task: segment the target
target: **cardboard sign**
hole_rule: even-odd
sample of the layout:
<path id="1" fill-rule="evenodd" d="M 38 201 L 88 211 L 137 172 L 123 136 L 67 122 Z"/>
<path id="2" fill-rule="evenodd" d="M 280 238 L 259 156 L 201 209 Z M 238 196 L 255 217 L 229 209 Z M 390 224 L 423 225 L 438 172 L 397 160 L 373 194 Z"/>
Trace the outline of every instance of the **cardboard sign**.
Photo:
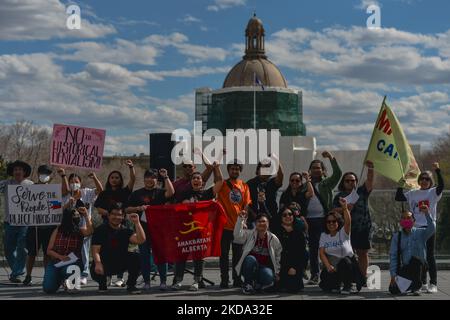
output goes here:
<path id="1" fill-rule="evenodd" d="M 58 225 L 62 222 L 62 209 L 61 184 L 35 184 L 33 185 L 8 185 L 8 192 L 9 214 L 9 224 L 17 226 L 35 226 Z"/>
<path id="2" fill-rule="evenodd" d="M 57 124 L 55 124 L 53 130 L 52 141 L 50 151 L 50 163 L 56 166 L 78 168 L 93 171 L 97 171 L 101 170 L 102 164 L 103 154 L 105 139 L 105 130 L 72 126 Z"/>

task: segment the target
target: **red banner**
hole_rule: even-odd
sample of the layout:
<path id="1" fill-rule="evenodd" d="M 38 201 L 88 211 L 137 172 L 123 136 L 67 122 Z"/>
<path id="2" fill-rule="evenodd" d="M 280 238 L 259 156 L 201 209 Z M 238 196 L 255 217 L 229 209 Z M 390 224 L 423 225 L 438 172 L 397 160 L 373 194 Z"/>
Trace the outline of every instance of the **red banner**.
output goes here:
<path id="1" fill-rule="evenodd" d="M 148 207 L 146 211 L 146 216 L 148 228 L 151 238 L 151 243 L 153 255 L 156 264 L 159 264 L 168 262 L 173 263 L 182 261 L 204 259 L 202 258 L 214 256 L 217 257 L 221 255 L 220 245 L 223 228 L 227 220 L 224 210 L 220 204 L 214 201 L 204 201 L 192 203 L 183 204 L 152 206 Z"/>

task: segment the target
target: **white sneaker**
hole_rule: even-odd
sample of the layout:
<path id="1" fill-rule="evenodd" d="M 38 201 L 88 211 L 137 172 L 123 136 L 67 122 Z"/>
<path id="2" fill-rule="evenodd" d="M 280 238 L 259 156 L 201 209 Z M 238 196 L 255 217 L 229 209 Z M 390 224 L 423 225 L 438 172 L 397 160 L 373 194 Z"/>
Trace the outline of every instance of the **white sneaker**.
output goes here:
<path id="1" fill-rule="evenodd" d="M 428 291 L 428 284 L 423 284 L 421 290 L 422 292 L 427 293 Z"/>
<path id="2" fill-rule="evenodd" d="M 87 277 L 81 277 L 80 280 L 80 285 L 87 285 Z"/>
<path id="3" fill-rule="evenodd" d="M 114 286 L 119 287 L 124 287 L 125 285 L 123 279 L 119 278 L 118 278 L 116 282 L 115 281 Z"/>
<path id="4" fill-rule="evenodd" d="M 182 286 L 180 282 L 176 282 L 178 283 L 173 284 L 171 287 L 172 290 L 176 290 L 176 291 L 180 290 Z"/>
<path id="5" fill-rule="evenodd" d="M 199 286 L 198 282 L 194 282 L 189 288 L 188 290 L 191 291 L 197 291 L 199 290 Z"/>
<path id="6" fill-rule="evenodd" d="M 430 293 L 437 293 L 438 291 L 437 285 L 431 284 L 430 285 L 427 292 Z"/>

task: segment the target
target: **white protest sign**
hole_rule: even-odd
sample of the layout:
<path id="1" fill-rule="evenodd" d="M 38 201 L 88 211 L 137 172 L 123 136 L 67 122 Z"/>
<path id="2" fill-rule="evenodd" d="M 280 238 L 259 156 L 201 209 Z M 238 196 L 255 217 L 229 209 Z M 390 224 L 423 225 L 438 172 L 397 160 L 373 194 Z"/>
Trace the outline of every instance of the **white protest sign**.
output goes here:
<path id="1" fill-rule="evenodd" d="M 60 225 L 62 218 L 62 206 L 61 185 L 57 184 L 36 184 L 32 185 L 8 185 L 8 192 L 9 214 L 9 224 L 17 226 L 33 226 Z"/>

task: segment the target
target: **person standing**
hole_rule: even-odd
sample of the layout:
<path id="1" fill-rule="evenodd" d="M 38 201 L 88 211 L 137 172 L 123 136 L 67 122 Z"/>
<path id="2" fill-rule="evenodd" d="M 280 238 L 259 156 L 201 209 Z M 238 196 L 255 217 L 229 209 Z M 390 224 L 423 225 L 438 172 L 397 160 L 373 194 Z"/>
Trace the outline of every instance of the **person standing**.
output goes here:
<path id="1" fill-rule="evenodd" d="M 38 254 L 39 248 L 42 248 L 44 268 L 47 266 L 49 258 L 47 254 L 47 248 L 52 234 L 56 226 L 30 226 L 27 231 L 27 249 L 28 253 L 26 263 L 26 275 L 23 284 L 27 286 L 28 285 L 32 285 L 32 272 L 37 254 Z M 48 165 L 42 165 L 38 167 L 38 182 L 35 184 L 48 184 L 51 182 L 53 170 Z"/>
<path id="2" fill-rule="evenodd" d="M 92 218 L 92 209 L 97 197 L 103 190 L 100 180 L 97 177 L 95 173 L 89 173 L 88 177 L 93 180 L 95 187 L 94 189 L 85 187 L 82 184 L 82 180 L 80 176 L 73 173 L 69 175 L 68 180 L 64 168 L 59 168 L 57 172 L 61 176 L 62 182 L 62 190 L 64 207 L 73 209 L 79 207 L 86 207 L 89 218 Z M 89 256 L 91 244 L 91 234 L 83 239 L 82 260 L 83 267 L 80 281 L 81 285 L 86 285 L 89 274 Z M 80 227 L 83 227 L 87 220 L 82 216 L 80 223 Z"/>
<path id="3" fill-rule="evenodd" d="M 139 250 L 141 262 L 141 270 L 144 281 L 144 290 L 150 290 L 151 256 L 151 242 L 147 224 L 152 222 L 146 222 L 145 213 L 148 206 L 159 205 L 165 204 L 174 194 L 174 189 L 167 173 L 167 169 L 160 169 L 159 172 L 155 169 L 145 170 L 144 177 L 144 187 L 133 192 L 130 197 L 125 210 L 126 214 L 136 213 L 140 216 L 141 223 L 146 235 L 146 240 L 143 244 L 139 245 Z M 167 263 L 158 265 L 157 266 L 160 278 L 160 290 L 165 290 L 167 286 L 166 284 L 167 274 Z M 158 174 L 164 181 L 164 189 L 158 187 Z"/>
<path id="4" fill-rule="evenodd" d="M 351 238 L 351 244 L 357 255 L 359 266 L 362 274 L 366 279 L 369 262 L 369 251 L 371 248 L 372 222 L 369 210 L 369 197 L 373 188 L 374 176 L 374 167 L 372 161 L 367 161 L 366 165 L 368 168 L 367 178 L 363 185 L 358 188 L 358 178 L 356 174 L 352 172 L 348 172 L 344 173 L 338 187 L 339 192 L 335 197 L 333 201 L 334 208 L 341 212 L 339 201 L 340 198 L 344 198 L 350 195 L 355 189 L 358 196 L 356 203 L 348 204 L 352 219 Z"/>
<path id="5" fill-rule="evenodd" d="M 221 255 L 220 259 L 221 279 L 220 288 L 229 288 L 229 252 L 231 246 L 232 252 L 232 267 L 233 287 L 242 287 L 242 282 L 237 273 L 235 268 L 242 254 L 242 244 L 233 242 L 234 238 L 233 233 L 239 213 L 243 210 L 247 210 L 251 203 L 250 191 L 248 185 L 239 178 L 239 176 L 243 169 L 243 165 L 235 159 L 233 162 L 227 164 L 227 168 L 229 179 L 225 180 L 221 189 L 218 194 L 218 202 L 222 205 L 227 216 L 227 222 L 224 227 L 221 242 Z"/>
<path id="6" fill-rule="evenodd" d="M 327 172 L 324 163 L 320 160 L 313 160 L 310 165 L 309 172 L 314 190 L 314 195 L 306 201 L 304 209 L 308 224 L 308 239 L 311 276 L 308 284 L 313 285 L 318 284 L 319 278 L 319 256 L 318 256 L 320 236 L 324 230 L 325 215 L 329 212 L 332 207 L 333 196 L 332 192 L 340 180 L 342 173 L 336 160 L 330 152 L 324 151 L 321 156 L 329 159 L 332 167 L 333 172 L 331 176 L 327 178 Z M 307 189 L 303 191 L 306 197 Z"/>
<path id="7" fill-rule="evenodd" d="M 27 179 L 31 173 L 31 168 L 29 164 L 20 160 L 17 160 L 7 165 L 7 175 L 13 178 L 11 179 L 0 181 L 0 193 L 4 193 L 4 204 L 5 208 L 4 225 L 4 231 L 5 235 L 4 242 L 4 248 L 5 254 L 8 264 L 11 269 L 11 273 L 9 276 L 9 281 L 17 284 L 22 283 L 20 276 L 24 274 L 27 253 L 26 246 L 26 237 L 28 226 L 17 226 L 11 225 L 8 198 L 9 200 L 8 189 L 8 185 L 30 185 L 34 183 Z"/>

